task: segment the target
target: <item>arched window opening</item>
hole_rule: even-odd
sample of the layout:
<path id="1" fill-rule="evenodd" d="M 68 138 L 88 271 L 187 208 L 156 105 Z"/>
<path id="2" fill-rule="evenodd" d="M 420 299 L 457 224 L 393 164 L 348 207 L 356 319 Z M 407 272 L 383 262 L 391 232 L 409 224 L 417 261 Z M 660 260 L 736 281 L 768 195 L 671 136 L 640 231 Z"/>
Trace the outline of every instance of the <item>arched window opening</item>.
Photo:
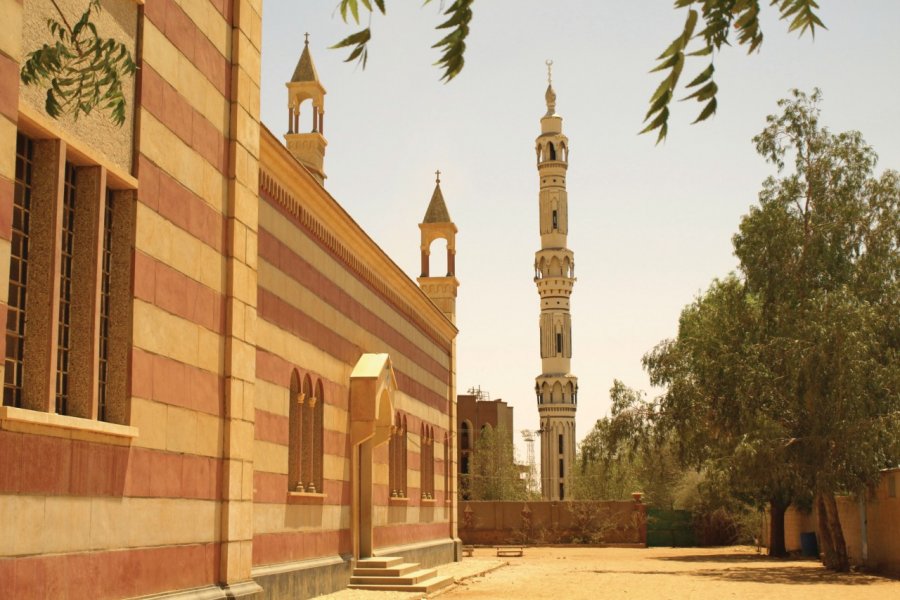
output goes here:
<path id="1" fill-rule="evenodd" d="M 443 440 L 444 444 L 443 453 L 443 458 L 444 462 L 443 466 L 444 484 L 444 502 L 450 501 L 451 462 L 450 459 L 450 440 L 449 433 L 445 433 Z"/>
<path id="2" fill-rule="evenodd" d="M 426 500 L 434 500 L 434 470 L 433 431 L 430 427 L 423 424 L 421 432 L 421 475 L 422 479 L 421 488 L 421 499 Z"/>
<path id="3" fill-rule="evenodd" d="M 558 212 L 555 208 L 552 212 L 552 226 L 553 230 L 557 230 L 558 228 Z"/>
<path id="4" fill-rule="evenodd" d="M 303 488 L 298 487 L 298 491 L 307 491 L 312 484 L 312 469 L 313 451 L 312 447 L 313 427 L 312 413 L 310 409 L 313 397 L 312 383 L 309 375 L 305 375 L 303 382 L 302 390 L 303 398 L 303 403 L 301 413 L 301 466 L 300 481 Z"/>
<path id="5" fill-rule="evenodd" d="M 304 401 L 301 391 L 300 375 L 295 369 L 291 376 L 289 392 L 289 465 L 288 486 L 290 491 L 299 491 L 304 489 L 301 477 L 302 450 L 301 445 L 301 420 Z"/>
<path id="6" fill-rule="evenodd" d="M 311 441 L 312 462 L 311 483 L 308 490 L 318 493 L 324 493 L 323 473 L 324 469 L 324 408 L 325 402 L 324 387 L 320 378 L 316 383 L 314 397 L 310 407 L 313 435 Z"/>
<path id="7" fill-rule="evenodd" d="M 321 380 L 317 380 L 314 388 L 309 374 L 301 380 L 299 372 L 295 369 L 292 373 L 289 391 L 289 429 L 288 486 L 290 491 L 305 493 L 322 493 L 324 488 L 323 481 L 323 465 L 324 459 L 323 438 L 324 393 Z"/>
<path id="8" fill-rule="evenodd" d="M 549 160 L 556 160 L 556 150 L 552 142 L 548 143 L 549 156 Z"/>
<path id="9" fill-rule="evenodd" d="M 395 419 L 395 424 L 392 430 L 389 445 L 390 465 L 389 463 L 390 495 L 393 498 L 404 498 L 407 496 L 406 491 L 406 476 L 405 472 L 406 464 L 406 418 L 398 412 Z"/>

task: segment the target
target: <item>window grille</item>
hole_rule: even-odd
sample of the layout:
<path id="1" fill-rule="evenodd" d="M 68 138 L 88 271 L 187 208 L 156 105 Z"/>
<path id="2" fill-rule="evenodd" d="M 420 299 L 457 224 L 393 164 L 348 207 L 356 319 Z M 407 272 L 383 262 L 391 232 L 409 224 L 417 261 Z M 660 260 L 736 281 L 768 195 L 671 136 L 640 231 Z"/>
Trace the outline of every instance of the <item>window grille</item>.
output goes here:
<path id="1" fill-rule="evenodd" d="M 56 412 L 63 415 L 68 414 L 70 338 L 72 280 L 72 272 L 74 241 L 76 170 L 73 164 L 67 162 L 65 166 L 60 255 L 60 277 L 58 331 L 56 389 Z"/>
<path id="2" fill-rule="evenodd" d="M 112 229 L 114 205 L 112 191 L 107 191 L 105 198 L 105 204 L 101 272 L 100 317 L 98 381 L 98 420 L 106 421 L 108 390 L 110 311 L 110 284 L 112 257 Z"/>
<path id="3" fill-rule="evenodd" d="M 22 391 L 26 296 L 28 273 L 29 234 L 33 160 L 34 145 L 32 139 L 18 133 L 16 148 L 15 177 L 8 298 L 8 306 L 6 330 L 6 347 L 3 404 L 20 408 L 22 401 Z"/>

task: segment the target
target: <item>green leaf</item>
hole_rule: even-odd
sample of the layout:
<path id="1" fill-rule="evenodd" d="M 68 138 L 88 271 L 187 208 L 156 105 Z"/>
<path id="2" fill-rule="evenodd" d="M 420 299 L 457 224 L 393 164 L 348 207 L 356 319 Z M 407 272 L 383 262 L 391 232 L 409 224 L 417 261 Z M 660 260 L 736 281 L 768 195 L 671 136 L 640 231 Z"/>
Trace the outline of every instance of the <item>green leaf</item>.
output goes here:
<path id="1" fill-rule="evenodd" d="M 696 86 L 710 79 L 715 71 L 714 65 L 711 62 L 708 67 L 701 72 L 698 76 L 685 86 L 687 88 L 691 88 Z"/>
<path id="2" fill-rule="evenodd" d="M 716 112 L 717 105 L 717 101 L 715 97 L 710 99 L 710 100 L 702 110 L 698 116 L 693 122 L 692 124 L 695 124 L 705 120 Z"/>

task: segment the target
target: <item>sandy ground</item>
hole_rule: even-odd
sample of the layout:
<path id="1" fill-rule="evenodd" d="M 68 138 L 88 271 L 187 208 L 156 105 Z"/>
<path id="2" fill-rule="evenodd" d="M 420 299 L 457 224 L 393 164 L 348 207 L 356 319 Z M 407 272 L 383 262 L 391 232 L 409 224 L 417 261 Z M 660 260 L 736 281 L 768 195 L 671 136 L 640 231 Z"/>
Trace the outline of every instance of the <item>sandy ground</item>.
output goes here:
<path id="1" fill-rule="evenodd" d="M 503 559 L 510 565 L 465 580 L 439 596 L 441 600 L 474 599 L 504 599 L 607 600 L 648 598 L 654 600 L 790 599 L 843 600 L 878 599 L 900 599 L 900 581 L 858 573 L 836 574 L 825 570 L 819 562 L 810 560 L 774 560 L 758 555 L 753 547 L 733 547 L 706 549 L 692 548 L 684 549 L 662 548 L 637 549 L 595 548 L 526 548 L 524 557 Z M 474 556 L 463 561 L 485 561 L 494 557 L 493 549 L 477 549 Z"/>

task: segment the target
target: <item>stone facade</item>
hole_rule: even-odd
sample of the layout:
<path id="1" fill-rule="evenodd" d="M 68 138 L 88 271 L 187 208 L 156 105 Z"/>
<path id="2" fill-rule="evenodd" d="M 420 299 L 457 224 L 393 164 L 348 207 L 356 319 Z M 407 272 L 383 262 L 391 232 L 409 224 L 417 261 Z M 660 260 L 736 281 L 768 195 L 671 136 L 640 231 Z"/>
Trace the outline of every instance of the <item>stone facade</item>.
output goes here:
<path id="1" fill-rule="evenodd" d="M 3 349 L 4 402 L 0 410 L 0 595 L 21 599 L 163 597 L 303 598 L 345 587 L 354 559 L 373 554 L 399 554 L 431 565 L 457 556 L 455 513 L 455 327 L 450 318 L 383 253 L 323 188 L 323 164 L 303 165 L 259 122 L 261 0 L 105 0 L 100 33 L 131 41 L 139 71 L 127 93 L 129 114 L 122 129 L 108 133 L 105 124 L 50 119 L 19 82 L 19 67 L 53 6 L 42 0 L 0 0 L 0 286 L 0 308 L 9 315 Z M 404 498 L 389 498 L 389 439 L 404 435 Z M 322 137 L 324 105 L 317 96 L 315 136 Z M 421 494 L 423 472 L 428 474 L 429 494 Z M 84 3 L 58 2 L 64 12 Z"/>

